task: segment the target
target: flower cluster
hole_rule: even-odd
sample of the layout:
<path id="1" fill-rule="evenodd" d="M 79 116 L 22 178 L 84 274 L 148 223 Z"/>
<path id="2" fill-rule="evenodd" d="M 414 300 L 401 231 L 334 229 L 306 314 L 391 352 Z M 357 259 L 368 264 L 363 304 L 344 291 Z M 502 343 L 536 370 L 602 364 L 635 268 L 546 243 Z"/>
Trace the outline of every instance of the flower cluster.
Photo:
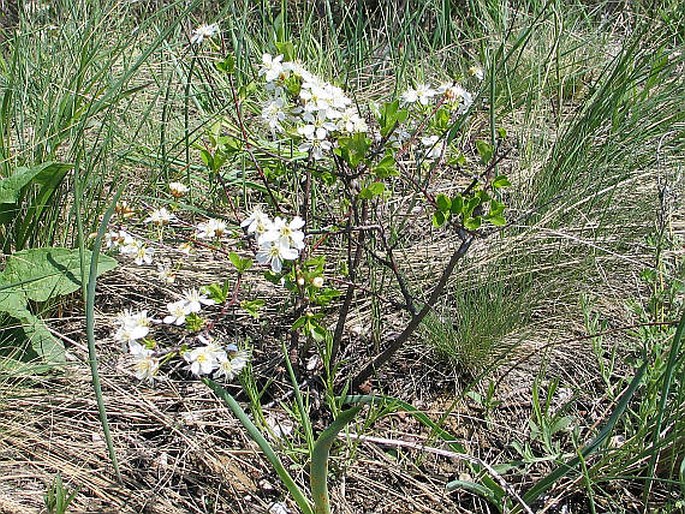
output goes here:
<path id="1" fill-rule="evenodd" d="M 196 230 L 196 237 L 199 239 L 209 239 L 211 240 L 219 238 L 223 235 L 227 228 L 226 222 L 215 219 L 209 219 L 208 221 L 199 223 Z"/>
<path id="2" fill-rule="evenodd" d="M 261 72 L 266 81 L 266 89 L 270 94 L 270 98 L 263 104 L 261 117 L 273 132 L 288 132 L 302 138 L 298 150 L 307 153 L 317 160 L 322 159 L 326 152 L 330 151 L 335 143 L 335 136 L 368 132 L 368 127 L 351 100 L 341 88 L 327 82 L 306 70 L 302 64 L 292 61 L 284 61 L 282 55 L 274 57 L 269 54 L 263 54 Z"/>
<path id="3" fill-rule="evenodd" d="M 179 301 L 168 303 L 167 308 L 169 314 L 163 319 L 163 323 L 168 324 L 173 324 L 179 326 L 184 324 L 187 316 L 191 314 L 195 314 L 200 312 L 203 306 L 210 306 L 216 303 L 213 299 L 209 298 L 196 289 L 184 291 L 183 298 Z"/>
<path id="4" fill-rule="evenodd" d="M 147 315 L 147 309 L 136 313 L 129 310 L 125 310 L 118 315 L 115 323 L 117 327 L 114 337 L 116 340 L 124 344 L 131 343 L 144 338 L 148 335 L 150 325 L 152 321 Z"/>
<path id="5" fill-rule="evenodd" d="M 161 364 L 174 354 L 179 353 L 188 365 L 187 369 L 197 376 L 212 375 L 214 379 L 223 378 L 230 381 L 243 370 L 248 361 L 248 352 L 239 350 L 236 345 L 230 344 L 224 347 L 200 335 L 196 337 L 201 346 L 186 348 L 184 344 L 181 350 L 161 351 L 155 348 L 156 342 L 146 339 L 150 333 L 150 326 L 154 320 L 148 317 L 146 310 L 138 312 L 126 310 L 119 314 L 116 321 L 117 329 L 113 338 L 128 347 L 128 352 L 133 360 L 133 369 L 137 379 L 152 383 L 158 374 Z M 186 316 L 200 312 L 202 306 L 214 305 L 216 303 L 195 289 L 184 292 L 184 297 L 180 301 L 167 304 L 170 315 L 164 318 L 163 323 L 168 324 L 183 325 Z"/>
<path id="6" fill-rule="evenodd" d="M 473 102 L 472 94 L 455 82 L 444 83 L 435 89 L 428 84 L 419 84 L 412 88 L 408 88 L 401 96 L 401 99 L 404 104 L 413 104 L 417 103 L 424 106 L 430 105 L 437 100 L 449 107 L 451 111 L 457 114 L 463 114 L 469 109 Z"/>
<path id="7" fill-rule="evenodd" d="M 149 247 L 140 239 L 134 237 L 123 229 L 118 231 L 110 231 L 105 236 L 105 246 L 107 249 L 118 250 L 120 254 L 125 255 L 132 258 L 134 263 L 138 265 L 149 264 L 153 263 L 154 248 Z"/>
<path id="8" fill-rule="evenodd" d="M 277 216 L 273 221 L 260 208 L 256 208 L 249 217 L 241 223 L 241 227 L 246 228 L 249 235 L 254 233 L 259 248 L 256 257 L 257 263 L 269 265 L 274 273 L 281 273 L 283 260 L 296 260 L 299 256 L 301 250 L 305 247 L 304 241 L 305 233 L 301 230 L 304 226 L 304 220 L 297 215 L 289 222 Z"/>
<path id="9" fill-rule="evenodd" d="M 189 365 L 187 369 L 197 376 L 208 375 L 213 374 L 214 379 L 224 377 L 228 380 L 232 380 L 236 376 L 243 370 L 248 361 L 248 356 L 247 352 L 238 350 L 236 345 L 231 344 L 223 348 L 214 342 L 207 339 L 202 336 L 198 336 L 198 340 L 204 345 L 185 352 L 182 357 Z"/>

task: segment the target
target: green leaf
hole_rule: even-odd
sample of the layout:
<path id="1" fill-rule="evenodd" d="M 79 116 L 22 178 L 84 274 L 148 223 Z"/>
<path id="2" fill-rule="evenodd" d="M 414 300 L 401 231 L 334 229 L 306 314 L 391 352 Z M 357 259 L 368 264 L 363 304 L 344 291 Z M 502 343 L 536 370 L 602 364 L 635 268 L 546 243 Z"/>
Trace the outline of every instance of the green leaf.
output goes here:
<path id="1" fill-rule="evenodd" d="M 469 230 L 477 230 L 481 225 L 481 219 L 480 215 L 475 217 L 471 217 L 467 218 L 464 222 L 464 227 Z"/>
<path id="2" fill-rule="evenodd" d="M 493 199 L 490 203 L 489 216 L 493 216 L 500 215 L 504 212 L 505 207 L 504 203 Z"/>
<path id="3" fill-rule="evenodd" d="M 381 182 L 373 182 L 366 187 L 361 190 L 359 194 L 359 198 L 366 200 L 372 199 L 373 197 L 382 195 L 385 190 L 385 184 Z"/>
<path id="4" fill-rule="evenodd" d="M 436 203 L 439 210 L 443 212 L 447 212 L 450 211 L 451 207 L 451 201 L 447 196 L 443 194 L 439 194 L 436 199 Z"/>
<path id="5" fill-rule="evenodd" d="M 19 320 L 22 324 L 22 329 L 28 341 L 33 349 L 43 362 L 50 364 L 60 364 L 65 362 L 65 351 L 63 343 L 52 335 L 42 320 L 24 308 L 24 313 L 12 316 Z"/>
<path id="6" fill-rule="evenodd" d="M 381 106 L 379 110 L 380 115 L 379 120 L 380 129 L 382 137 L 386 137 L 392 131 L 396 124 L 401 123 L 407 118 L 408 111 L 404 109 L 399 109 L 399 100 L 394 100 L 396 101 L 386 103 Z"/>
<path id="7" fill-rule="evenodd" d="M 222 285 L 218 283 L 213 283 L 202 288 L 202 291 L 209 295 L 210 298 L 220 305 L 224 303 L 227 299 L 228 295 L 228 290 L 226 286 L 227 284 Z"/>
<path id="8" fill-rule="evenodd" d="M 464 200 L 462 194 L 458 194 L 452 198 L 451 203 L 451 213 L 458 215 L 462 213 L 464 209 Z"/>
<path id="9" fill-rule="evenodd" d="M 493 156 L 494 152 L 492 145 L 486 142 L 481 140 L 476 140 L 476 148 L 478 153 L 482 160 L 483 164 L 488 164 L 491 160 Z"/>
<path id="10" fill-rule="evenodd" d="M 432 222 L 435 227 L 440 227 L 445 223 L 446 219 L 445 215 L 442 211 L 438 211 L 433 214 Z"/>
<path id="11" fill-rule="evenodd" d="M 328 471 L 329 455 L 331 447 L 336 437 L 341 430 L 352 421 L 362 408 L 362 404 L 341 412 L 331 424 L 317 439 L 314 445 L 311 457 L 310 476 L 310 485 L 316 513 L 326 513 L 330 512 L 330 503 L 328 489 Z"/>
<path id="12" fill-rule="evenodd" d="M 362 161 L 371 145 L 371 141 L 362 133 L 357 133 L 349 137 L 342 137 L 338 139 L 338 147 L 333 151 L 338 155 L 344 159 L 352 168 L 356 168 Z"/>
<path id="13" fill-rule="evenodd" d="M 443 132 L 449 128 L 450 122 L 450 112 L 447 108 L 443 107 L 438 109 L 434 116 L 432 124 L 436 131 L 437 132 Z"/>
<path id="14" fill-rule="evenodd" d="M 503 175 L 500 175 L 495 177 L 491 185 L 495 188 L 502 188 L 511 186 L 511 184 L 507 177 Z"/>
<path id="15" fill-rule="evenodd" d="M 641 382 L 646 369 L 646 363 L 644 363 L 636 373 L 628 387 L 623 393 L 616 404 L 612 413 L 607 422 L 594 439 L 585 446 L 578 450 L 583 460 L 595 452 L 610 435 L 614 427 L 627 408 L 634 394 Z M 581 463 L 581 458 L 575 457 L 569 461 L 560 465 L 550 473 L 538 481 L 523 495 L 523 499 L 526 503 L 530 504 L 534 502 L 557 481 L 575 469 Z M 681 319 L 681 325 L 685 324 Z"/>
<path id="16" fill-rule="evenodd" d="M 4 289 L 0 289 L 0 312 L 4 312 L 17 319 L 26 312 L 26 305 L 27 301 L 25 296 L 22 292 L 13 290 L 9 287 Z"/>
<path id="17" fill-rule="evenodd" d="M 296 50 L 294 44 L 290 41 L 286 41 L 282 42 L 276 42 L 275 45 L 279 54 L 282 54 L 284 57 L 283 61 L 294 61 L 296 58 Z M 279 38 L 284 39 L 284 34 L 282 31 L 282 26 L 278 28 L 281 32 Z M 284 20 L 280 19 L 281 23 Z"/>
<path id="18" fill-rule="evenodd" d="M 52 162 L 48 162 L 30 168 L 24 167 L 17 168 L 11 176 L 0 180 L 0 204 L 13 204 L 18 202 L 20 193 L 23 188 L 40 175 L 43 181 L 49 180 L 51 175 L 66 171 L 73 166 L 70 164 Z"/>
<path id="19" fill-rule="evenodd" d="M 495 226 L 505 226 L 506 224 L 506 219 L 501 214 L 499 215 L 489 216 L 487 217 L 487 221 L 488 221 Z"/>
<path id="20" fill-rule="evenodd" d="M 314 510 L 311 507 L 309 501 L 297 485 L 268 442 L 244 411 L 240 405 L 223 387 L 209 379 L 203 378 L 203 382 L 214 391 L 214 393 L 226 403 L 233 413 L 239 420 L 250 436 L 258 445 L 269 461 L 278 475 L 281 481 L 286 487 L 290 493 L 300 509 L 305 514 L 314 514 Z"/>
<path id="21" fill-rule="evenodd" d="M 260 299 L 252 300 L 251 301 L 245 300 L 240 303 L 241 308 L 247 312 L 250 316 L 256 319 L 260 318 L 260 310 L 265 306 L 265 301 Z"/>
<path id="22" fill-rule="evenodd" d="M 373 172 L 377 177 L 381 179 L 385 179 L 391 176 L 396 176 L 398 173 L 395 167 L 395 159 L 392 153 L 387 153 L 384 157 L 376 166 L 373 170 Z"/>
<path id="23" fill-rule="evenodd" d="M 229 259 L 235 267 L 240 275 L 250 269 L 253 264 L 252 259 L 248 258 L 241 258 L 238 254 L 234 252 L 229 252 Z"/>
<path id="24" fill-rule="evenodd" d="M 476 196 L 469 199 L 466 203 L 463 209 L 463 213 L 466 218 L 471 217 L 474 211 L 482 202 L 481 197 Z"/>
<path id="25" fill-rule="evenodd" d="M 235 68 L 235 57 L 231 54 L 229 54 L 221 61 L 216 62 L 215 65 L 218 70 L 229 74 L 234 72 Z"/>
<path id="26" fill-rule="evenodd" d="M 27 299 L 38 302 L 43 302 L 60 295 L 70 294 L 81 287 L 81 262 L 79 251 L 65 248 L 53 247 L 55 248 L 38 248 L 21 251 L 11 255 L 8 259 L 4 270 L 0 275 L 0 292 L 15 292 L 23 295 Z M 98 264 L 98 275 L 115 268 L 117 264 L 116 260 L 106 255 L 101 255 Z M 92 252 L 86 251 L 84 262 L 90 262 Z"/>

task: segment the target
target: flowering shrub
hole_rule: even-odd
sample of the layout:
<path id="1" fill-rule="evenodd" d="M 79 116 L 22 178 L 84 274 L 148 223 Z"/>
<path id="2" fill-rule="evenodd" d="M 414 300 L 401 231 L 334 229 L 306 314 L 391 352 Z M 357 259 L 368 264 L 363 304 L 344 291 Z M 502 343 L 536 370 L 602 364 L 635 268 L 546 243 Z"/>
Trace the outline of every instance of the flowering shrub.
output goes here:
<path id="1" fill-rule="evenodd" d="M 117 207 L 117 226 L 106 235 L 106 247 L 142 266 L 157 265 L 160 280 L 171 283 L 183 260 L 198 247 L 207 247 L 227 257 L 239 274 L 232 291 L 216 284 L 190 290 L 169 301 L 160 321 L 148 316 L 148 311 L 122 313 L 118 320 L 115 339 L 128 347 L 136 377 L 151 383 L 165 365 L 179 358 L 192 375 L 232 379 L 247 365 L 247 351 L 212 340 L 210 333 L 214 322 L 220 322 L 221 312 L 208 324 L 204 310 L 238 305 L 256 317 L 264 301 L 258 298 L 240 299 L 242 274 L 259 270 L 291 299 L 296 319 L 290 328 L 295 342 L 304 337 L 308 349 L 313 341 L 329 375 L 336 364 L 353 296 L 360 291 L 373 295 L 393 309 L 409 312 L 411 321 L 390 344 L 351 380 L 358 387 L 409 338 L 441 294 L 451 274 L 476 237 L 486 236 L 490 228 L 505 225 L 504 207 L 499 190 L 509 184 L 505 176 L 495 173 L 503 155 L 494 144 L 477 140 L 474 150 L 481 164 L 468 163 L 469 142 L 459 140 L 459 128 L 464 126 L 474 104 L 474 96 L 457 82 L 439 84 L 417 83 L 386 103 L 360 102 L 337 86 L 310 72 L 302 63 L 282 55 L 262 55 L 257 92 L 246 109 L 235 93 L 235 125 L 229 118 L 209 130 L 206 144 L 197 145 L 211 179 L 221 181 L 221 168 L 247 157 L 262 182 L 251 194 L 257 206 L 241 213 L 225 184 L 221 183 L 234 218 L 221 213 L 197 223 L 189 234 L 179 201 L 189 190 L 190 184 L 175 182 L 168 184 L 170 197 L 167 205 L 147 210 L 145 236 L 133 236 L 134 230 L 123 225 L 133 212 L 125 202 Z M 445 228 L 458 236 L 449 261 L 430 289 L 410 284 L 394 253 L 408 230 L 426 223 L 426 212 L 434 228 Z M 368 286 L 370 270 L 362 266 L 365 256 L 390 273 L 402 302 Z M 158 264 L 156 247 L 169 233 L 186 238 L 174 255 L 164 251 L 164 261 Z M 456 193 L 440 192 L 439 178 L 444 174 L 465 177 L 463 189 Z M 397 194 L 412 197 L 411 208 L 389 214 L 388 205 Z M 217 34 L 214 26 L 198 27 L 190 41 L 197 45 Z M 180 343 L 172 348 L 163 348 L 152 336 L 155 330 L 165 330 L 169 339 Z M 327 261 L 332 251 L 346 246 L 348 255 L 336 269 Z M 216 66 L 230 78 L 234 68 L 230 56 Z M 342 294 L 332 321 L 326 314 Z M 470 73 L 481 80 L 482 70 Z M 401 218 L 414 221 L 398 223 Z"/>

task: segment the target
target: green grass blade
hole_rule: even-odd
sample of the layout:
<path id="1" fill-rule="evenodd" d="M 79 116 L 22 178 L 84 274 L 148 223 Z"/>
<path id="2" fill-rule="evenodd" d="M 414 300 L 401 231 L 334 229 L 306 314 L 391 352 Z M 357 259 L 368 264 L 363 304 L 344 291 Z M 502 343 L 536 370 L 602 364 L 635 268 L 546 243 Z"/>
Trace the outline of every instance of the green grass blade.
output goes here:
<path id="1" fill-rule="evenodd" d="M 614 410 L 607 423 L 593 440 L 580 451 L 580 453 L 584 459 L 596 451 L 600 446 L 609 436 L 618 421 L 627 408 L 630 401 L 641 382 L 646 369 L 646 363 L 643 364 L 636 373 L 628 388 L 620 398 Z M 580 463 L 580 457 L 576 457 L 565 464 L 561 465 L 548 475 L 540 480 L 528 491 L 524 494 L 523 498 L 526 503 L 530 504 L 534 502 L 558 480 L 576 468 Z"/>
<path id="2" fill-rule="evenodd" d="M 316 514 L 330 514 L 330 501 L 328 491 L 328 465 L 330 449 L 335 438 L 340 431 L 349 423 L 350 423 L 363 407 L 361 405 L 347 410 L 341 413 L 327 429 L 320 435 L 315 444 L 312 453 L 310 480 L 311 490 Z"/>
<path id="3" fill-rule="evenodd" d="M 123 186 L 121 186 L 103 217 L 98 230 L 92 249 L 88 283 L 85 287 L 85 311 L 89 361 L 92 381 L 97 403 L 99 415 L 108 451 L 117 479 L 121 482 L 121 476 L 112 439 L 98 371 L 97 353 L 95 346 L 95 316 L 94 311 L 95 307 L 96 285 L 98 270 L 98 262 L 103 238 L 117 202 L 123 190 Z M 81 229 L 79 235 L 80 248 L 82 253 L 84 252 L 84 242 Z"/>
<path id="4" fill-rule="evenodd" d="M 643 503 L 646 509 L 648 504 L 649 496 L 653 482 L 657 459 L 660 453 L 659 439 L 662 437 L 661 433 L 664 416 L 666 412 L 666 406 L 670 390 L 673 383 L 675 369 L 680 351 L 683 332 L 685 329 L 685 312 L 684 312 L 677 328 L 669 353 L 668 363 L 664 372 L 662 389 L 657 412 L 657 417 L 654 428 L 652 432 L 652 451 L 649 462 L 647 473 L 647 478 L 643 493 Z"/>

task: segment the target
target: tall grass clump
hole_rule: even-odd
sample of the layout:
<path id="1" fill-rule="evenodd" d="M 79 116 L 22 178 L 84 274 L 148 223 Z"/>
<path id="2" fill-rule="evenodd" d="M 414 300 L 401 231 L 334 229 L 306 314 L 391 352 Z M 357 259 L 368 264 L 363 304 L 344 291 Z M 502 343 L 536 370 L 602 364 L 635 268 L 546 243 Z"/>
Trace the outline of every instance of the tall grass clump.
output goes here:
<path id="1" fill-rule="evenodd" d="M 618 18 L 601 17 L 611 8 L 607 3 L 562 5 L 550 1 L 527 10 L 491 6 L 477 18 L 498 46 L 482 46 L 489 70 L 496 70 L 490 90 L 486 91 L 491 117 L 507 129 L 516 142 L 517 161 L 511 175 L 516 188 L 508 197 L 518 208 L 518 215 L 496 243 L 501 250 L 488 260 L 472 259 L 472 268 L 486 281 L 496 282 L 504 268 L 508 287 L 520 298 L 529 298 L 527 312 L 542 312 L 548 303 L 573 311 L 580 292 L 605 287 L 607 273 L 610 278 L 605 294 L 619 294 L 621 278 L 650 261 L 644 243 L 656 224 L 660 205 L 660 187 L 667 182 L 673 188 L 677 167 L 682 161 L 684 139 L 682 104 L 685 92 L 682 75 L 683 58 L 670 24 L 629 12 Z M 516 35 L 531 22 L 535 25 L 528 41 L 506 63 L 496 59 L 516 43 Z M 469 280 L 466 275 L 459 276 L 461 284 Z"/>

